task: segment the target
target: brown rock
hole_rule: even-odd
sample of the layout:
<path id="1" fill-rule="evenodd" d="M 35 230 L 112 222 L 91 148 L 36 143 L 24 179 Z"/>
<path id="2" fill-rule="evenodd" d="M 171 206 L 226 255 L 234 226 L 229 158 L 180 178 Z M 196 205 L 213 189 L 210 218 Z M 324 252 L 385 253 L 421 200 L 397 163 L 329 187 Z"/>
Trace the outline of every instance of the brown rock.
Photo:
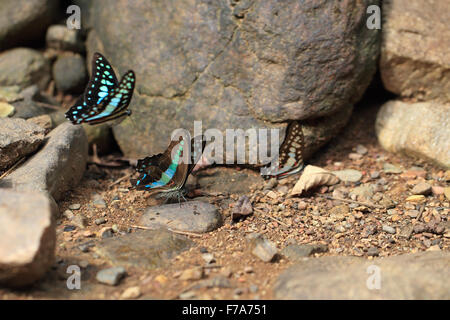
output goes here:
<path id="1" fill-rule="evenodd" d="M 0 283 L 8 286 L 17 287 L 29 285 L 41 278 L 45 273 L 54 263 L 54 253 L 56 238 L 54 218 L 58 213 L 58 208 L 54 200 L 41 193 L 35 192 L 19 192 L 8 190 L 0 189 Z"/>

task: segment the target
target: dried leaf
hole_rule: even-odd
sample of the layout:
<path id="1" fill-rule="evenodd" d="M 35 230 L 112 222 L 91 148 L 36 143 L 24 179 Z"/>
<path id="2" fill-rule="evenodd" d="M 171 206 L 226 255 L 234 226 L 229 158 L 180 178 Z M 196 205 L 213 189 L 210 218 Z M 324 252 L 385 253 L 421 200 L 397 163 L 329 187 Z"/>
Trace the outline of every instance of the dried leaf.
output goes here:
<path id="1" fill-rule="evenodd" d="M 299 179 L 292 190 L 289 196 L 291 197 L 296 195 L 300 195 L 304 192 L 317 187 L 325 185 L 328 186 L 333 185 L 339 182 L 339 178 L 332 173 L 322 168 L 310 165 L 308 165 Z"/>

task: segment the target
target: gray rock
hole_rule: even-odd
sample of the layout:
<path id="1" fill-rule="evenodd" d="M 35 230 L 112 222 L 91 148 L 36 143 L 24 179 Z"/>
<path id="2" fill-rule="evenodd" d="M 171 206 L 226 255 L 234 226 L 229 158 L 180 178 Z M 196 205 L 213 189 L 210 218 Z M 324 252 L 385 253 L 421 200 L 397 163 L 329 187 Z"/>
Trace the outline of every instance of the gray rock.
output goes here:
<path id="1" fill-rule="evenodd" d="M 356 152 L 359 154 L 363 155 L 367 154 L 368 150 L 365 146 L 359 144 L 359 145 L 356 146 Z"/>
<path id="2" fill-rule="evenodd" d="M 280 253 L 287 258 L 292 261 L 298 261 L 305 257 L 307 257 L 316 253 L 320 253 L 328 251 L 328 249 L 327 245 L 315 244 L 297 245 L 299 244 L 291 244 L 284 248 Z"/>
<path id="3" fill-rule="evenodd" d="M 356 182 L 360 181 L 362 177 L 362 173 L 360 171 L 352 169 L 343 169 L 345 170 L 333 171 L 333 172 L 341 181 L 348 182 Z"/>
<path id="4" fill-rule="evenodd" d="M 101 195 L 97 194 L 93 194 L 92 199 L 92 203 L 94 207 L 98 208 L 103 209 L 107 207 L 107 205 L 105 201 L 102 197 Z"/>
<path id="5" fill-rule="evenodd" d="M 396 232 L 395 228 L 392 227 L 387 225 L 383 225 L 382 228 L 383 231 L 391 234 L 395 234 Z"/>
<path id="6" fill-rule="evenodd" d="M 252 254 L 260 259 L 265 262 L 270 262 L 274 259 L 278 252 L 277 248 L 276 247 L 274 243 L 262 236 L 258 236 L 256 237 L 250 241 L 251 251 Z"/>
<path id="7" fill-rule="evenodd" d="M 175 230 L 202 233 L 213 231 L 222 225 L 222 216 L 215 206 L 208 203 L 197 201 L 189 201 L 187 202 L 161 205 L 147 208 L 140 221 L 140 225 L 156 229 L 161 227 Z"/>
<path id="8" fill-rule="evenodd" d="M 358 199 L 363 200 L 368 200 L 372 198 L 374 194 L 374 192 L 375 186 L 371 184 L 363 184 L 365 185 L 361 185 L 352 189 L 349 196 L 356 195 Z"/>
<path id="9" fill-rule="evenodd" d="M 434 162 L 445 167 L 450 168 L 450 127 L 447 122 L 450 117 L 450 103 L 442 104 L 434 101 L 418 103 L 407 103 L 400 101 L 389 101 L 382 106 L 378 112 L 376 123 L 376 132 L 379 142 L 383 148 L 391 152 L 420 157 Z"/>
<path id="10" fill-rule="evenodd" d="M 427 195 L 431 193 L 431 185 L 425 182 L 421 182 L 419 183 L 413 187 L 412 191 L 411 189 L 412 194 L 417 195 Z"/>
<path id="11" fill-rule="evenodd" d="M 378 256 L 379 254 L 379 249 L 376 247 L 370 247 L 367 252 L 368 256 Z"/>
<path id="12" fill-rule="evenodd" d="M 35 192 L 18 192 L 0 188 L 0 283 L 8 286 L 17 287 L 30 285 L 41 278 L 53 264 L 55 260 L 54 256 L 54 252 L 56 240 L 55 223 L 54 217 L 58 214 L 58 208 L 54 200 L 41 193 Z"/>
<path id="13" fill-rule="evenodd" d="M 46 43 L 48 48 L 52 48 L 57 50 L 70 51 L 81 53 L 84 51 L 84 45 L 81 34 L 80 30 L 74 29 L 70 29 L 65 25 L 52 25 L 47 29 L 46 38 Z"/>
<path id="14" fill-rule="evenodd" d="M 58 1 L 50 0 L 19 0 L 15 1 L 2 1 L 0 12 L 0 51 L 19 45 L 30 44 L 43 39 L 47 27 L 52 21 L 58 9 Z"/>
<path id="15" fill-rule="evenodd" d="M 188 249 L 194 245 L 194 242 L 183 236 L 175 234 L 163 229 L 156 230 L 142 230 L 116 237 L 103 239 L 96 245 L 96 252 L 114 265 L 128 266 L 149 269 L 167 266 L 171 259 L 183 251 Z"/>
<path id="16" fill-rule="evenodd" d="M 16 85 L 22 88 L 35 84 L 41 89 L 44 90 L 50 80 L 50 65 L 48 60 L 38 51 L 26 48 L 18 48 L 6 51 L 0 54 L 0 86 L 11 86 Z"/>
<path id="17" fill-rule="evenodd" d="M 113 129 L 120 147 L 127 155 L 157 153 L 167 147 L 167 132 L 180 127 L 192 129 L 193 121 L 201 113 L 204 127 L 215 128 L 224 131 L 232 125 L 245 130 L 252 127 L 281 126 L 261 122 L 267 120 L 277 123 L 291 119 L 327 118 L 318 124 L 306 124 L 305 130 L 307 155 L 331 138 L 347 121 L 354 103 L 361 97 L 375 71 L 379 47 L 379 30 L 368 30 L 365 24 L 367 6 L 380 1 L 345 2 L 336 6 L 334 2 L 324 2 L 319 5 L 310 0 L 299 5 L 297 1 L 244 1 L 233 9 L 227 1 L 171 0 L 163 3 L 137 2 L 117 2 L 112 5 L 94 1 L 88 2 L 81 10 L 97 13 L 90 14 L 87 23 L 91 30 L 88 35 L 88 56 L 100 49 L 122 73 L 132 64 L 140 80 L 130 108 L 139 112 L 138 125 L 141 129 L 137 133 L 129 119 Z M 109 24 L 111 16 L 121 13 L 114 25 Z M 105 24 L 111 26 L 107 33 L 103 31 Z M 284 138 L 284 126 L 280 139 Z M 147 19 L 140 19 L 144 13 Z"/>
<path id="18" fill-rule="evenodd" d="M 37 125 L 28 122 L 22 119 L 6 119 L 0 119 L 0 170 L 10 167 L 12 165 L 22 158 L 37 150 L 39 146 L 43 143 L 45 135 L 45 130 Z"/>
<path id="19" fill-rule="evenodd" d="M 446 103 L 450 103 L 450 58 L 447 51 L 450 46 L 450 38 L 448 34 L 448 4 L 444 1 L 434 1 L 425 6 L 421 0 L 396 0 L 383 2 L 383 40 L 381 48 L 380 71 L 384 86 L 388 90 L 403 97 L 412 98 L 416 100 L 438 100 Z M 415 118 L 413 110 L 409 110 L 408 114 Z M 418 47 L 417 43 L 422 43 Z M 419 120 L 421 115 L 417 115 Z"/>
<path id="20" fill-rule="evenodd" d="M 337 299 L 412 299 L 416 300 L 425 299 L 449 299 L 450 273 L 448 266 L 450 262 L 450 252 L 425 252 L 416 254 L 408 254 L 385 258 L 377 258 L 369 261 L 363 258 L 344 256 L 329 256 L 310 259 L 298 263 L 284 272 L 278 277 L 273 290 L 275 299 L 316 299 L 320 300 Z M 376 289 L 374 280 L 379 271 L 381 289 Z"/>
<path id="21" fill-rule="evenodd" d="M 81 180 L 86 166 L 88 146 L 86 137 L 82 128 L 78 127 L 66 122 L 58 127 L 48 134 L 48 140 L 43 148 L 17 169 L 6 177 L 0 181 L 0 187 L 12 187 L 21 191 L 35 191 L 36 190 L 48 192 L 57 202 L 65 192 L 73 188 Z"/>
<path id="22" fill-rule="evenodd" d="M 111 267 L 113 268 L 104 269 L 98 272 L 96 276 L 96 280 L 101 283 L 113 286 L 117 285 L 120 281 L 126 274 L 126 270 L 122 267 Z"/>
<path id="23" fill-rule="evenodd" d="M 390 163 L 384 163 L 383 166 L 383 171 L 386 173 L 394 174 L 398 174 L 404 172 L 402 171 L 404 170 L 399 167 Z"/>
<path id="24" fill-rule="evenodd" d="M 66 54 L 59 57 L 56 61 L 53 66 L 52 72 L 56 87 L 60 90 L 67 93 L 80 93 L 83 91 L 86 84 L 87 75 L 84 58 L 78 54 Z"/>

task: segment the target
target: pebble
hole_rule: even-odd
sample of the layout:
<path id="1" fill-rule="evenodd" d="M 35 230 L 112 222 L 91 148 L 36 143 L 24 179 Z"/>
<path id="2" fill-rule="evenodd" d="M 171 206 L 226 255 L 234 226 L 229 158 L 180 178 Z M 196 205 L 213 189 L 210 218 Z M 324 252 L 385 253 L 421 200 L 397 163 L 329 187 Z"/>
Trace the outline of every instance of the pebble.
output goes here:
<path id="1" fill-rule="evenodd" d="M 126 275 L 126 270 L 122 267 L 111 267 L 113 268 L 104 269 L 98 272 L 96 276 L 96 280 L 101 283 L 114 286 L 118 284 L 122 278 Z"/>
<path id="2" fill-rule="evenodd" d="M 258 290 L 259 289 L 257 285 L 252 284 L 251 286 L 250 284 L 249 291 L 252 293 L 256 293 Z"/>
<path id="3" fill-rule="evenodd" d="M 425 200 L 425 196 L 423 195 L 414 195 L 407 197 L 405 200 L 409 202 L 413 202 L 417 203 L 420 202 L 424 202 Z"/>
<path id="4" fill-rule="evenodd" d="M 414 218 L 415 218 L 419 215 L 419 211 L 414 209 L 415 210 L 408 210 L 406 213 L 409 217 Z"/>
<path id="5" fill-rule="evenodd" d="M 371 178 L 374 179 L 378 179 L 380 176 L 380 172 L 378 171 L 372 171 L 370 175 Z"/>
<path id="6" fill-rule="evenodd" d="M 416 185 L 415 185 L 411 191 L 414 195 L 427 195 L 431 193 L 431 185 L 425 182 L 421 182 Z"/>
<path id="7" fill-rule="evenodd" d="M 196 268 L 192 268 L 184 270 L 181 274 L 179 278 L 182 280 L 198 280 L 202 278 L 203 276 L 203 268 L 199 267 L 194 267 Z"/>
<path id="8" fill-rule="evenodd" d="M 69 205 L 69 209 L 72 210 L 79 210 L 81 207 L 81 205 L 77 203 L 75 204 L 73 204 Z"/>
<path id="9" fill-rule="evenodd" d="M 141 296 L 141 292 L 140 287 L 136 286 L 132 287 L 130 287 L 125 290 L 124 291 L 121 295 L 120 299 L 136 299 L 140 297 Z"/>
<path id="10" fill-rule="evenodd" d="M 386 173 L 395 174 L 399 174 L 403 172 L 403 170 L 401 168 L 390 163 L 384 163 L 383 166 L 383 171 Z"/>
<path id="11" fill-rule="evenodd" d="M 63 230 L 64 232 L 68 232 L 73 231 L 77 228 L 76 227 L 72 225 L 67 225 L 69 226 L 65 226 Z"/>
<path id="12" fill-rule="evenodd" d="M 368 256 L 378 256 L 379 254 L 379 249 L 375 247 L 370 247 L 367 252 Z"/>
<path id="13" fill-rule="evenodd" d="M 89 266 L 89 262 L 85 260 L 83 260 L 78 263 L 81 268 L 85 269 Z"/>
<path id="14" fill-rule="evenodd" d="M 382 228 L 382 230 L 386 232 L 391 234 L 395 234 L 396 232 L 395 228 L 392 227 L 387 225 L 383 225 Z"/>
<path id="15" fill-rule="evenodd" d="M 100 225 L 106 223 L 107 221 L 107 219 L 103 217 L 101 218 L 99 218 L 94 221 L 96 225 Z"/>
<path id="16" fill-rule="evenodd" d="M 360 171 L 352 169 L 346 169 L 342 170 L 336 171 L 331 172 L 336 175 L 341 181 L 348 182 L 356 182 L 360 181 L 362 177 L 362 173 Z"/>
<path id="17" fill-rule="evenodd" d="M 109 238 L 113 237 L 113 231 L 111 227 L 106 227 L 102 228 L 99 232 L 99 236 L 102 238 Z"/>
<path id="18" fill-rule="evenodd" d="M 129 191 L 129 189 L 123 188 L 118 188 L 118 191 L 124 193 L 128 193 Z"/>
<path id="19" fill-rule="evenodd" d="M 215 262 L 215 259 L 213 254 L 209 253 L 203 253 L 202 256 L 203 260 L 205 261 L 207 265 L 212 263 Z"/>
<path id="20" fill-rule="evenodd" d="M 254 272 L 253 267 L 249 266 L 247 266 L 244 268 L 244 272 L 247 273 L 252 273 Z"/>
<path id="21" fill-rule="evenodd" d="M 440 186 L 433 186 L 432 189 L 432 193 L 435 195 L 439 195 L 444 194 L 444 188 Z"/>
<path id="22" fill-rule="evenodd" d="M 349 159 L 352 160 L 358 160 L 362 159 L 363 156 L 361 154 L 355 153 L 350 153 L 348 156 Z"/>
<path id="23" fill-rule="evenodd" d="M 253 247 L 252 254 L 259 258 L 260 259 L 265 262 L 269 262 L 273 260 L 273 259 L 277 253 L 277 249 L 275 245 L 269 240 L 261 236 L 253 240 L 255 242 Z"/>
<path id="24" fill-rule="evenodd" d="M 355 151 L 359 154 L 364 155 L 368 153 L 368 149 L 364 146 L 360 144 L 358 146 L 357 144 Z"/>
<path id="25" fill-rule="evenodd" d="M 179 293 L 179 298 L 184 300 L 187 299 L 194 299 L 196 297 L 196 293 L 193 291 L 187 291 L 185 292 L 184 292 L 180 294 Z"/>
<path id="26" fill-rule="evenodd" d="M 106 203 L 103 198 L 99 195 L 98 194 L 94 194 L 93 197 L 93 203 L 94 207 L 99 208 L 107 208 Z"/>
<path id="27" fill-rule="evenodd" d="M 63 214 L 63 216 L 67 218 L 68 219 L 72 219 L 74 216 L 73 212 L 70 210 L 65 210 Z"/>

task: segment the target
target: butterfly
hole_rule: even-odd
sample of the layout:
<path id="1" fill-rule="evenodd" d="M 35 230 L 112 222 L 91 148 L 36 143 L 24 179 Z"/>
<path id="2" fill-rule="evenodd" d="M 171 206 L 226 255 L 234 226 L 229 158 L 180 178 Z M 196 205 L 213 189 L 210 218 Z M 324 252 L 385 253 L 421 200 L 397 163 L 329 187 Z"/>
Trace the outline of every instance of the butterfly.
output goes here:
<path id="1" fill-rule="evenodd" d="M 159 194 L 157 198 L 165 197 L 167 202 L 168 199 L 177 197 L 180 202 L 180 197 L 184 198 L 185 191 L 184 187 L 188 177 L 204 150 L 206 142 L 203 136 L 194 137 L 190 142 L 181 136 L 178 140 L 171 141 L 168 147 L 164 152 L 138 160 L 136 171 L 140 173 L 139 179 L 132 179 L 131 183 L 134 189 L 151 191 Z"/>
<path id="2" fill-rule="evenodd" d="M 76 102 L 66 113 L 66 118 L 75 124 L 87 123 L 91 125 L 101 123 L 122 117 L 126 115 L 131 115 L 131 110 L 128 110 L 128 106 L 131 100 L 135 84 L 135 73 L 131 70 L 126 72 L 119 83 L 115 74 L 110 64 L 104 56 L 99 53 L 94 53 L 92 63 L 92 72 L 90 80 L 85 90 L 84 94 L 79 97 Z"/>
<path id="3" fill-rule="evenodd" d="M 304 147 L 304 137 L 301 123 L 298 121 L 293 121 L 288 126 L 287 131 L 285 139 L 282 144 L 279 151 L 279 163 L 278 167 L 271 171 L 266 177 L 274 176 L 278 179 L 282 179 L 295 174 L 299 173 L 304 167 L 303 157 Z"/>

